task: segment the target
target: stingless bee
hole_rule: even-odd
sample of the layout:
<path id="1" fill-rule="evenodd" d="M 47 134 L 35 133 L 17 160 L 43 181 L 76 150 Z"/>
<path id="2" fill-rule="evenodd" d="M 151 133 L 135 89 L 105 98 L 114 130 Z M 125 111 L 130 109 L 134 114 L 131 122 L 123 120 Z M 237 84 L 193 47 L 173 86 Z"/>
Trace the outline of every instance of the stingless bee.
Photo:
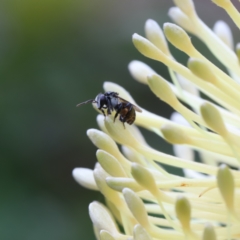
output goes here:
<path id="1" fill-rule="evenodd" d="M 77 108 L 78 107 L 84 104 L 91 103 L 95 103 L 97 104 L 97 108 L 102 112 L 105 117 L 107 115 L 106 114 L 104 110 L 105 108 L 108 116 L 109 115 L 114 111 L 116 112 L 114 118 L 114 122 L 116 121 L 115 120 L 120 114 L 119 119 L 123 124 L 126 122 L 131 125 L 135 120 L 136 116 L 136 115 L 135 111 L 140 112 L 142 112 L 142 110 L 136 106 L 124 99 L 120 97 L 118 93 L 109 91 L 103 94 L 101 93 L 98 94 L 95 99 L 91 99 L 81 103 L 77 104 Z"/>

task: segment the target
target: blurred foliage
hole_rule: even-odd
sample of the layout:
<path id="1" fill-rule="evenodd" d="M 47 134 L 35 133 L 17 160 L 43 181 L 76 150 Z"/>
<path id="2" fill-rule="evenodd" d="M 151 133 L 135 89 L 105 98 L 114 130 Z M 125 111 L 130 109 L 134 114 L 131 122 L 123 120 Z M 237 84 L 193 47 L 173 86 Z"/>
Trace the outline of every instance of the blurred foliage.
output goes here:
<path id="1" fill-rule="evenodd" d="M 91 222 L 88 215 L 88 204 L 94 200 L 103 201 L 103 197 L 99 193 L 86 190 L 75 183 L 70 173 L 74 167 L 86 167 L 93 168 L 96 160 L 95 155 L 96 149 L 87 138 L 85 133 L 88 128 L 98 128 L 95 119 L 96 113 L 90 105 L 77 109 L 75 104 L 94 97 L 102 90 L 103 81 L 113 81 L 125 87 L 142 107 L 166 117 L 170 116 L 172 110 L 153 96 L 147 87 L 133 81 L 127 70 L 127 64 L 134 59 L 144 60 L 164 76 L 168 78 L 167 70 L 162 64 L 146 59 L 135 50 L 131 41 L 131 35 L 135 32 L 143 34 L 144 21 L 150 17 L 162 24 L 167 18 L 167 9 L 173 4 L 167 0 L 137 1 L 87 0 L 1 0 L 0 5 L 0 57 L 1 133 L 2 140 L 1 149 L 0 174 L 1 178 L 0 213 L 0 239 L 37 240 L 85 239 L 94 240 Z M 171 147 L 153 134 L 142 130 L 150 145 L 165 152 L 171 151 Z M 179 61 L 186 62 L 185 55 L 174 50 Z"/>

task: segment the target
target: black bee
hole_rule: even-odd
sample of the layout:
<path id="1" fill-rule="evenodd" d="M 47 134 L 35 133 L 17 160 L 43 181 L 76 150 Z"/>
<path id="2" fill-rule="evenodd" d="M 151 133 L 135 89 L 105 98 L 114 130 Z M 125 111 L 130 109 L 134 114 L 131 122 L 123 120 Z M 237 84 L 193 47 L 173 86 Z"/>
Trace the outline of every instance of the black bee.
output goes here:
<path id="1" fill-rule="evenodd" d="M 142 112 L 142 110 L 136 106 L 124 99 L 120 97 L 118 93 L 109 91 L 105 93 L 104 94 L 100 93 L 97 95 L 95 99 L 91 99 L 84 102 L 80 103 L 76 106 L 78 107 L 84 104 L 91 103 L 95 103 L 97 104 L 97 108 L 102 112 L 105 117 L 106 115 L 104 109 L 108 110 L 107 111 L 107 115 L 109 115 L 114 111 L 116 111 L 114 118 L 114 123 L 116 118 L 120 115 L 119 120 L 124 123 L 126 122 L 131 125 L 135 120 L 136 116 L 136 115 L 135 111 L 140 112 Z"/>

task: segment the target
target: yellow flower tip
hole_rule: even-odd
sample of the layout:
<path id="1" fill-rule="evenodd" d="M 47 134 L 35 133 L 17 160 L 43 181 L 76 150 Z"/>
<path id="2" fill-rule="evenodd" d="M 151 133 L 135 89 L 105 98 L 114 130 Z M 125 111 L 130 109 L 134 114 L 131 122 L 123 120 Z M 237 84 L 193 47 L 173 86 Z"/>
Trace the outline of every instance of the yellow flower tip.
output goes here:
<path id="1" fill-rule="evenodd" d="M 131 61 L 128 66 L 129 71 L 133 78 L 139 82 L 144 83 L 142 84 L 147 84 L 147 76 L 155 73 L 155 71 L 146 64 L 140 61 L 134 60 L 135 61 Z"/>
<path id="2" fill-rule="evenodd" d="M 118 194 L 117 192 L 113 190 L 108 186 L 106 182 L 106 178 L 109 177 L 109 174 L 108 174 L 100 167 L 96 168 L 95 168 L 93 172 L 95 181 L 97 186 L 98 186 L 99 191 L 110 201 L 117 204 L 120 204 L 119 199 L 117 194 Z"/>
<path id="3" fill-rule="evenodd" d="M 174 24 L 170 23 L 165 23 L 163 28 L 164 30 L 165 35 L 169 42 L 170 42 L 177 48 L 182 51 L 190 54 L 190 53 L 193 49 L 193 44 L 192 46 L 191 40 L 187 33 L 180 27 Z"/>
<path id="4" fill-rule="evenodd" d="M 176 97 L 171 88 L 165 79 L 164 79 L 160 76 L 156 74 L 152 74 L 154 75 L 148 76 L 148 83 L 150 88 L 156 96 L 160 98 L 163 101 L 167 103 L 172 106 L 174 106 L 178 104 L 178 101 Z"/>
<path id="5" fill-rule="evenodd" d="M 168 12 L 168 16 L 177 24 L 183 28 L 187 31 L 193 33 L 195 32 L 195 29 L 189 18 L 177 7 L 171 7 Z"/>
<path id="6" fill-rule="evenodd" d="M 235 188 L 234 179 L 231 172 L 228 167 L 224 164 L 223 164 L 219 167 L 217 175 L 217 184 L 221 194 L 227 207 L 230 211 L 233 211 L 234 207 L 234 190 Z"/>
<path id="7" fill-rule="evenodd" d="M 119 178 L 113 177 L 107 177 L 106 180 L 107 185 L 112 189 L 119 192 L 123 192 L 122 191 L 125 186 L 123 186 L 122 182 L 119 181 Z"/>
<path id="8" fill-rule="evenodd" d="M 187 198 L 183 196 L 179 196 L 176 201 L 175 206 L 175 210 L 177 217 L 181 223 L 183 230 L 187 232 L 190 230 L 191 211 L 191 207 L 190 203 Z"/>
<path id="9" fill-rule="evenodd" d="M 207 63 L 199 59 L 193 58 L 189 58 L 187 65 L 189 69 L 190 69 L 192 73 L 203 80 L 204 80 L 213 84 L 215 84 L 217 80 L 217 79 L 212 71 L 207 64 Z"/>
<path id="10" fill-rule="evenodd" d="M 240 62 L 240 43 L 237 43 L 236 48 L 236 54 L 238 58 L 239 64 Z"/>
<path id="11" fill-rule="evenodd" d="M 136 225 L 135 226 L 133 232 L 134 240 L 152 240 L 151 236 L 150 236 L 144 228 L 139 224 L 138 224 Z"/>
<path id="12" fill-rule="evenodd" d="M 144 227 L 147 228 L 149 228 L 148 216 L 142 200 L 137 196 L 135 192 L 134 193 L 131 189 L 125 188 L 124 188 L 122 192 L 126 203 L 127 203 L 128 207 L 137 221 Z"/>
<path id="13" fill-rule="evenodd" d="M 94 190 L 98 190 L 98 188 L 95 181 L 93 174 L 93 171 L 91 169 L 83 168 L 76 168 L 72 170 L 72 175 L 76 182 L 80 184 L 82 186 L 89 189 Z"/>
<path id="14" fill-rule="evenodd" d="M 119 232 L 111 214 L 107 208 L 102 204 L 98 202 L 94 201 L 89 206 L 89 214 L 92 221 L 94 225 L 100 233 L 101 230 L 105 230 L 114 236 L 115 235 L 119 235 Z"/>
<path id="15" fill-rule="evenodd" d="M 131 169 L 131 173 L 134 178 L 138 183 L 139 184 L 148 190 L 154 195 L 155 195 L 158 193 L 158 189 L 156 185 L 155 180 L 152 175 L 147 169 L 136 163 L 132 163 Z"/>
<path id="16" fill-rule="evenodd" d="M 216 237 L 215 231 L 212 225 L 210 224 L 206 224 L 204 229 L 203 234 L 202 240 L 214 240 L 218 239 Z"/>
<path id="17" fill-rule="evenodd" d="M 116 144 L 111 137 L 110 137 L 105 133 L 96 129 L 89 129 L 87 132 L 87 134 L 90 139 L 97 148 L 104 150 L 108 152 L 113 155 L 114 155 L 114 153 L 118 152 L 118 148 Z"/>
<path id="18" fill-rule="evenodd" d="M 96 154 L 98 161 L 102 167 L 106 172 L 112 176 L 117 177 L 127 177 L 126 172 L 125 174 L 124 170 L 119 162 L 115 157 L 108 153 L 102 150 L 98 150 Z"/>
<path id="19" fill-rule="evenodd" d="M 214 108 L 214 105 L 207 102 L 205 103 L 203 103 L 200 108 L 201 115 L 208 126 L 223 137 L 227 137 L 228 133 L 223 120 L 219 112 L 215 106 Z"/>
<path id="20" fill-rule="evenodd" d="M 231 30 L 227 23 L 221 20 L 219 21 L 217 21 L 214 25 L 213 30 L 218 37 L 231 49 L 233 49 L 233 38 Z"/>
<path id="21" fill-rule="evenodd" d="M 182 12 L 184 12 L 187 16 L 191 16 L 190 17 L 195 15 L 196 14 L 194 4 L 192 0 L 174 0 L 175 5 L 180 8 Z"/>
<path id="22" fill-rule="evenodd" d="M 115 240 L 115 239 L 108 231 L 102 230 L 100 232 L 100 240 Z"/>
<path id="23" fill-rule="evenodd" d="M 172 144 L 189 144 L 191 140 L 190 139 L 180 127 L 178 127 L 168 124 L 166 124 L 162 126 L 161 129 L 160 129 L 163 135 L 166 140 L 167 141 Z"/>
<path id="24" fill-rule="evenodd" d="M 160 27 L 157 23 L 157 22 L 151 19 L 148 19 L 145 24 L 145 31 L 147 39 L 151 42 L 165 54 L 167 55 L 171 55 L 169 51 L 167 43 L 163 33 Z"/>
<path id="25" fill-rule="evenodd" d="M 117 142 L 123 145 L 136 146 L 138 145 L 138 143 L 137 139 L 135 139 L 134 131 L 130 125 L 125 123 L 125 125 L 124 126 L 122 122 L 116 120 L 114 123 L 112 118 L 108 116 L 105 120 L 105 126 L 111 137 Z"/>
<path id="26" fill-rule="evenodd" d="M 132 38 L 134 46 L 137 48 L 140 53 L 149 58 L 157 60 L 162 61 L 165 57 L 164 53 L 160 50 L 148 40 L 139 35 L 135 33 Z"/>

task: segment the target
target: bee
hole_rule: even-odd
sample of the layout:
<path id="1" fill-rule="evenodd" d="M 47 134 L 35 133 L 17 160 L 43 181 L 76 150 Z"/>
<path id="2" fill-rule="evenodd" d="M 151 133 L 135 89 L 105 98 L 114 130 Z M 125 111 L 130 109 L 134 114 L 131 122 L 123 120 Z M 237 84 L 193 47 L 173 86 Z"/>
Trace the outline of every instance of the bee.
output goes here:
<path id="1" fill-rule="evenodd" d="M 126 122 L 130 125 L 134 123 L 136 116 L 136 115 L 135 111 L 140 112 L 142 112 L 142 110 L 136 106 L 124 99 L 120 97 L 118 93 L 109 91 L 107 92 L 98 94 L 95 99 L 91 99 L 81 103 L 77 104 L 77 107 L 81 106 L 84 104 L 91 103 L 95 103 L 97 104 L 97 108 L 102 112 L 104 116 L 106 116 L 105 109 L 107 113 L 107 115 L 110 115 L 115 110 L 114 123 L 119 114 L 119 119 L 123 124 Z"/>

